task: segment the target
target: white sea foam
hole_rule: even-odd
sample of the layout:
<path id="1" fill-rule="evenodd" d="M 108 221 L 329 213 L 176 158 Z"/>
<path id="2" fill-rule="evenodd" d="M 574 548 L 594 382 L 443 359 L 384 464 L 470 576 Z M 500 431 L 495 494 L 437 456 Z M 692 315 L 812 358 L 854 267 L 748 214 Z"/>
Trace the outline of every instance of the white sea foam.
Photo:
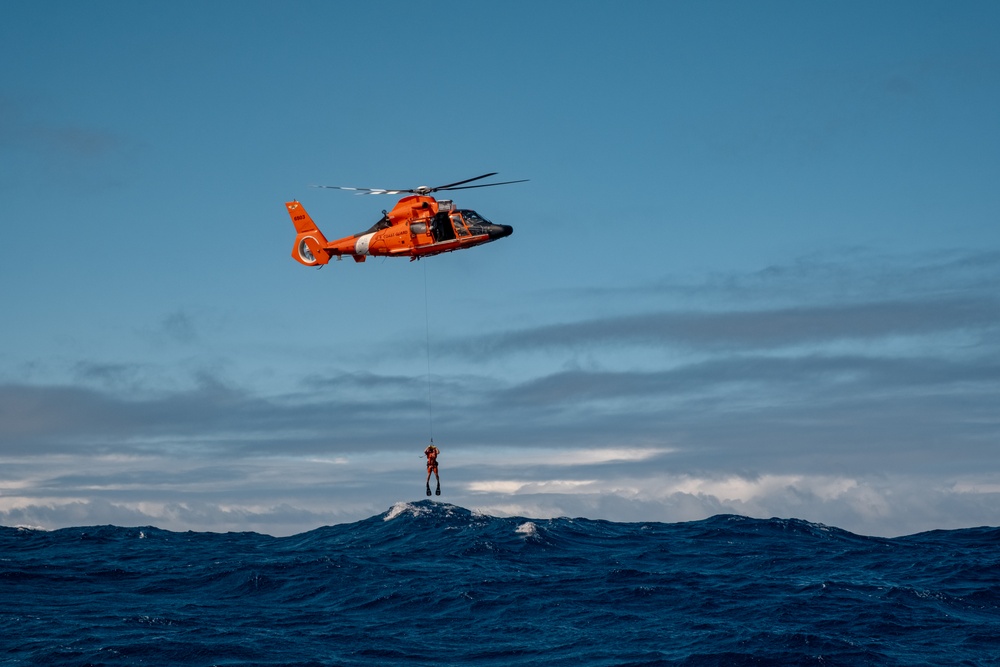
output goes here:
<path id="1" fill-rule="evenodd" d="M 410 504 L 403 502 L 396 502 L 390 509 L 383 519 L 385 521 L 391 520 L 397 517 L 408 509 L 413 509 Z"/>
<path id="2" fill-rule="evenodd" d="M 537 527 L 534 523 L 529 521 L 522 524 L 516 529 L 516 533 L 524 535 L 527 537 L 529 537 L 537 535 Z"/>
<path id="3" fill-rule="evenodd" d="M 429 509 L 418 507 L 410 503 L 404 502 L 396 502 L 390 509 L 383 519 L 384 521 L 388 521 L 394 519 L 403 514 L 409 514 L 412 516 L 418 516 L 430 513 Z"/>

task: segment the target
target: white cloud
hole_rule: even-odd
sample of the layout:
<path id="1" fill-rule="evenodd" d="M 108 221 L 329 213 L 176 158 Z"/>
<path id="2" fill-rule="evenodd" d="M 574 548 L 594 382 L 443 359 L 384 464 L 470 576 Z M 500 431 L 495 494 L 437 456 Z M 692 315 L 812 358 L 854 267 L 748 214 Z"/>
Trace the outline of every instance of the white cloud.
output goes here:
<path id="1" fill-rule="evenodd" d="M 520 468 L 542 466 L 578 466 L 597 465 L 616 462 L 641 462 L 674 452 L 673 448 L 663 447 L 628 448 L 611 446 L 603 448 L 575 448 L 571 447 L 557 448 L 469 447 L 456 448 L 453 454 L 446 451 L 442 453 L 442 460 L 447 459 L 451 465 L 466 465 L 480 467 L 513 467 Z"/>
<path id="2" fill-rule="evenodd" d="M 803 519 L 839 527 L 861 534 L 892 536 L 940 528 L 954 528 L 1000 524 L 1000 475 L 979 475 L 942 484 L 927 476 L 887 475 L 860 477 L 806 474 L 722 475 L 682 473 L 674 474 L 648 468 L 643 461 L 604 477 L 546 477 L 544 473 L 571 470 L 562 465 L 542 466 L 537 480 L 480 476 L 471 468 L 442 469 L 444 495 L 437 499 L 488 514 L 542 519 L 570 515 L 618 521 L 674 522 L 702 519 L 720 513 Z M 53 528 L 111 523 L 130 526 L 151 525 L 173 530 L 254 531 L 277 535 L 297 534 L 323 525 L 361 520 L 385 511 L 403 498 L 422 499 L 424 472 L 419 466 L 378 470 L 347 464 L 290 463 L 272 459 L 243 464 L 241 474 L 218 485 L 191 482 L 187 476 L 214 478 L 218 472 L 191 466 L 178 475 L 173 485 L 165 482 L 151 487 L 105 485 L 88 488 L 86 469 L 78 471 L 77 485 L 40 480 L 35 488 L 0 486 L 0 524 Z M 583 473 L 602 469 L 586 466 L 575 471 Z M 309 475 L 301 466 L 313 466 Z"/>
<path id="3" fill-rule="evenodd" d="M 529 482 L 510 480 L 488 480 L 468 482 L 464 485 L 467 490 L 474 493 L 512 494 L 525 493 L 573 493 L 583 488 L 593 487 L 595 480 L 548 480 L 537 482 Z"/>
<path id="4" fill-rule="evenodd" d="M 946 488 L 935 488 L 932 481 L 924 477 L 886 476 L 856 478 L 815 475 L 763 475 L 759 477 L 678 475 L 609 480 L 603 484 L 588 480 L 580 484 L 562 484 L 559 488 L 535 489 L 529 485 L 480 483 L 472 489 L 494 497 L 473 498 L 474 505 L 483 513 L 546 519 L 558 516 L 581 516 L 621 521 L 683 521 L 701 519 L 721 512 L 764 518 L 798 518 L 839 527 L 861 534 L 894 536 L 941 528 L 957 528 L 1000 523 L 999 485 L 977 483 L 978 492 L 957 493 Z M 965 490 L 972 488 L 961 481 L 955 485 Z"/>
<path id="5" fill-rule="evenodd" d="M 967 480 L 958 482 L 951 485 L 951 491 L 957 493 L 980 494 L 1000 494 L 1000 482 L 985 482 L 978 480 Z"/>

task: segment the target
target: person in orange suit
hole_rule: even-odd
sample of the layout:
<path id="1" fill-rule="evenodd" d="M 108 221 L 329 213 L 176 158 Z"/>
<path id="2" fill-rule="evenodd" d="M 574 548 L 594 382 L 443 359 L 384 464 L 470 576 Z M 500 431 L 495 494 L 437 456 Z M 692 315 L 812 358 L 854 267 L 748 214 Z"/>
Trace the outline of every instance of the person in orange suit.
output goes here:
<path id="1" fill-rule="evenodd" d="M 432 473 L 435 475 L 437 482 L 436 495 L 440 495 L 440 479 L 438 471 L 438 464 L 437 460 L 440 450 L 432 443 L 423 451 L 427 459 L 427 469 L 426 492 L 429 497 L 431 493 L 429 481 Z"/>

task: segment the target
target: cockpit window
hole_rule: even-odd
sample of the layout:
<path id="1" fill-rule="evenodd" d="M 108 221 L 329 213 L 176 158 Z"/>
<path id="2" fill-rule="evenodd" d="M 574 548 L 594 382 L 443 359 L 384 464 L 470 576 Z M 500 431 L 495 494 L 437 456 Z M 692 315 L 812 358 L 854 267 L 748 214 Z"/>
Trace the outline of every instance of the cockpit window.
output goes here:
<path id="1" fill-rule="evenodd" d="M 383 215 L 383 217 L 365 232 L 365 234 L 369 233 L 373 233 L 387 228 L 391 226 L 391 223 L 387 215 Z"/>
<path id="2" fill-rule="evenodd" d="M 453 214 L 450 216 L 455 231 L 458 236 L 467 236 L 469 232 L 468 231 L 464 222 L 461 216 L 457 214 Z"/>
<path id="3" fill-rule="evenodd" d="M 467 224 L 472 225 L 492 224 L 490 221 L 478 214 L 475 210 L 464 209 L 459 211 L 461 213 Z"/>

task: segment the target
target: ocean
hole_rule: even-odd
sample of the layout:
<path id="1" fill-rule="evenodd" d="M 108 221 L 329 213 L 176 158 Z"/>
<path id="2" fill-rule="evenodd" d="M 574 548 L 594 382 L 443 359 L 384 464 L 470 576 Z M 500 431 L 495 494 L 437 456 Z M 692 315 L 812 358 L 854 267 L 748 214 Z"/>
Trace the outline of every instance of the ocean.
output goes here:
<path id="1" fill-rule="evenodd" d="M 860 536 L 832 527 L 791 519 L 757 519 L 728 515 L 685 523 L 622 523 L 576 518 L 540 519 L 491 517 L 443 502 L 400 503 L 369 519 L 280 538 L 253 533 L 170 532 L 152 527 L 97 526 L 46 531 L 0 526 L 0 665 L 524 665 L 580 667 L 594 665 L 999 665 L 1000 655 L 1000 528 L 978 528 L 930 532 L 892 539 Z"/>

